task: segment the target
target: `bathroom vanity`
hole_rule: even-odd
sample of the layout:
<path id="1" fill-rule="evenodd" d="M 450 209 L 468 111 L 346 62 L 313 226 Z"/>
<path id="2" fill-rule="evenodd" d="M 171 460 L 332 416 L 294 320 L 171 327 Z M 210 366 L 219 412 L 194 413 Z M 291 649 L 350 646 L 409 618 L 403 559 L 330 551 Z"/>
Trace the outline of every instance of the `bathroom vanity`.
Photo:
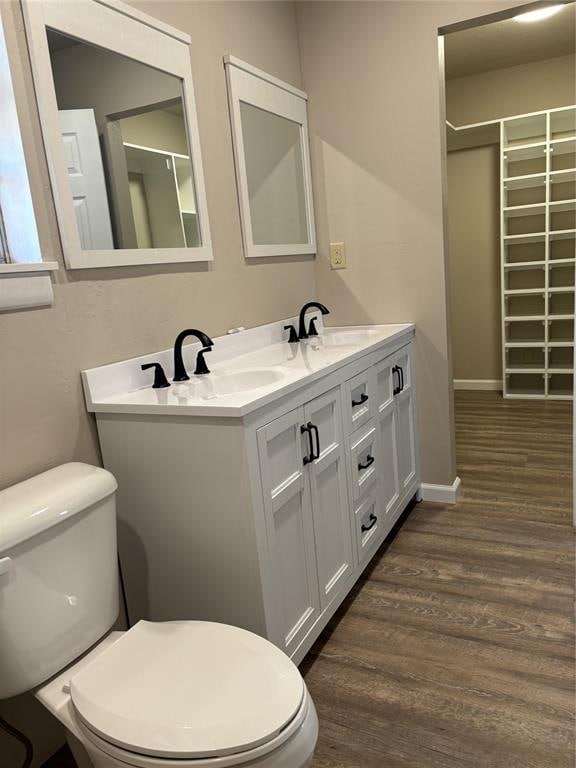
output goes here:
<path id="1" fill-rule="evenodd" d="M 131 623 L 140 618 L 159 620 L 193 618 L 231 623 L 261 634 L 299 663 L 420 487 L 415 408 L 413 341 L 415 330 L 412 324 L 337 328 L 324 328 L 318 319 L 319 336 L 289 345 L 283 321 L 215 339 L 208 363 L 212 372 L 163 389 L 152 389 L 150 372 L 140 370 L 143 363 L 160 362 L 171 380 L 172 350 L 82 372 L 88 410 L 95 413 L 104 464 L 118 479 L 118 527 L 120 554 Z M 190 372 L 200 344 L 185 346 L 185 361 Z"/>

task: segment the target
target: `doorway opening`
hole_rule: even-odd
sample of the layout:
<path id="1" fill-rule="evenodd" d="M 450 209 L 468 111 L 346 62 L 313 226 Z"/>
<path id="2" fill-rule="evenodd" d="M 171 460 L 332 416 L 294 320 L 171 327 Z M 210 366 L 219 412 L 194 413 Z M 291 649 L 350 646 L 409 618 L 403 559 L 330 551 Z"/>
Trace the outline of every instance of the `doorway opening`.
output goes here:
<path id="1" fill-rule="evenodd" d="M 572 412 L 574 392 L 574 349 L 576 229 L 576 2 L 544 7 L 534 19 L 525 12 L 535 8 L 519 8 L 505 18 L 479 20 L 477 25 L 442 31 L 446 117 L 447 240 L 458 469 L 465 490 L 467 474 L 474 473 L 491 493 L 498 492 L 515 505 L 534 500 L 552 521 L 566 525 L 572 522 Z"/>

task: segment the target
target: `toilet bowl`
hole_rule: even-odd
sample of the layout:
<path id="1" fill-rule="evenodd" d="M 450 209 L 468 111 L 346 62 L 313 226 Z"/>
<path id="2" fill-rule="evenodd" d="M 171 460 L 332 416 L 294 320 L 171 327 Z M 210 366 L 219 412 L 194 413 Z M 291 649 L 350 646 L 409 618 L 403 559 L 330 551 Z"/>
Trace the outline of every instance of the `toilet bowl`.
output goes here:
<path id="1" fill-rule="evenodd" d="M 90 653 L 36 690 L 35 697 L 60 720 L 73 738 L 68 740 L 81 768 L 165 767 L 196 768 L 239 766 L 266 768 L 303 768 L 311 762 L 319 728 L 313 702 L 296 667 L 279 649 L 257 635 L 228 625 L 192 621 L 156 623 L 142 621 L 126 632 L 113 632 L 100 642 Z"/>
<path id="2" fill-rule="evenodd" d="M 297 668 L 283 652 L 260 636 L 237 627 L 205 621 L 139 622 L 124 632 L 110 631 L 118 612 L 118 588 L 115 558 L 115 479 L 104 470 L 80 464 L 68 464 L 1 492 L 0 503 L 7 520 L 0 534 L 0 593 L 4 607 L 0 621 L 0 699 L 31 689 L 42 704 L 64 725 L 79 768 L 226 768 L 231 765 L 258 768 L 303 768 L 310 766 L 319 730 L 315 707 Z"/>

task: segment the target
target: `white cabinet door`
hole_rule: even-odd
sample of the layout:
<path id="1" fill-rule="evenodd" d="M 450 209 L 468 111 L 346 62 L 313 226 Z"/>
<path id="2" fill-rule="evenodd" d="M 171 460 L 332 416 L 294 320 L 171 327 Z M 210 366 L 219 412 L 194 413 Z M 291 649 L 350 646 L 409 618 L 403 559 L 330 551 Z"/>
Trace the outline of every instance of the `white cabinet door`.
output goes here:
<path id="1" fill-rule="evenodd" d="M 272 640 L 290 656 L 297 648 L 319 616 L 320 608 L 310 490 L 302 447 L 307 454 L 308 444 L 301 432 L 304 421 L 304 410 L 300 408 L 279 418 L 258 430 L 258 444 L 270 561 L 273 565 L 273 592 L 277 599 L 273 608 L 277 625 Z"/>
<path id="2" fill-rule="evenodd" d="M 375 367 L 376 412 L 377 411 L 376 421 L 380 442 L 380 458 L 379 467 L 382 514 L 386 517 L 391 517 L 400 498 L 399 486 L 397 436 L 397 413 L 394 392 L 395 382 L 395 376 L 392 371 L 396 363 L 396 358 L 392 357 L 384 360 Z"/>
<path id="3" fill-rule="evenodd" d="M 415 439 L 415 416 L 411 344 L 394 356 L 393 376 L 395 385 L 396 427 L 398 459 L 399 489 L 402 498 L 416 478 L 417 470 L 417 461 Z"/>
<path id="4" fill-rule="evenodd" d="M 310 402 L 304 408 L 306 425 L 310 432 L 315 458 L 308 464 L 314 522 L 316 551 L 321 610 L 325 609 L 345 585 L 353 570 L 352 523 L 348 497 L 344 445 L 342 435 L 342 410 L 340 388 L 336 388 Z"/>

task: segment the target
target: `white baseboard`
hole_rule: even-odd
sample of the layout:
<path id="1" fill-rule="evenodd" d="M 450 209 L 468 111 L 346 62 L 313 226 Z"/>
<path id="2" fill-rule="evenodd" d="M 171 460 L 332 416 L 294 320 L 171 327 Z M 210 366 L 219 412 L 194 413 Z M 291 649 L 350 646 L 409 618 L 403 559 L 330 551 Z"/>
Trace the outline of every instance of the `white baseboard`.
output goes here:
<path id="1" fill-rule="evenodd" d="M 475 380 L 453 379 L 453 385 L 455 390 L 495 390 L 497 391 L 502 390 L 502 380 Z"/>
<path id="2" fill-rule="evenodd" d="M 454 504 L 458 501 L 461 479 L 457 476 L 452 485 L 442 485 L 422 483 L 420 491 L 423 501 L 447 504 Z"/>

